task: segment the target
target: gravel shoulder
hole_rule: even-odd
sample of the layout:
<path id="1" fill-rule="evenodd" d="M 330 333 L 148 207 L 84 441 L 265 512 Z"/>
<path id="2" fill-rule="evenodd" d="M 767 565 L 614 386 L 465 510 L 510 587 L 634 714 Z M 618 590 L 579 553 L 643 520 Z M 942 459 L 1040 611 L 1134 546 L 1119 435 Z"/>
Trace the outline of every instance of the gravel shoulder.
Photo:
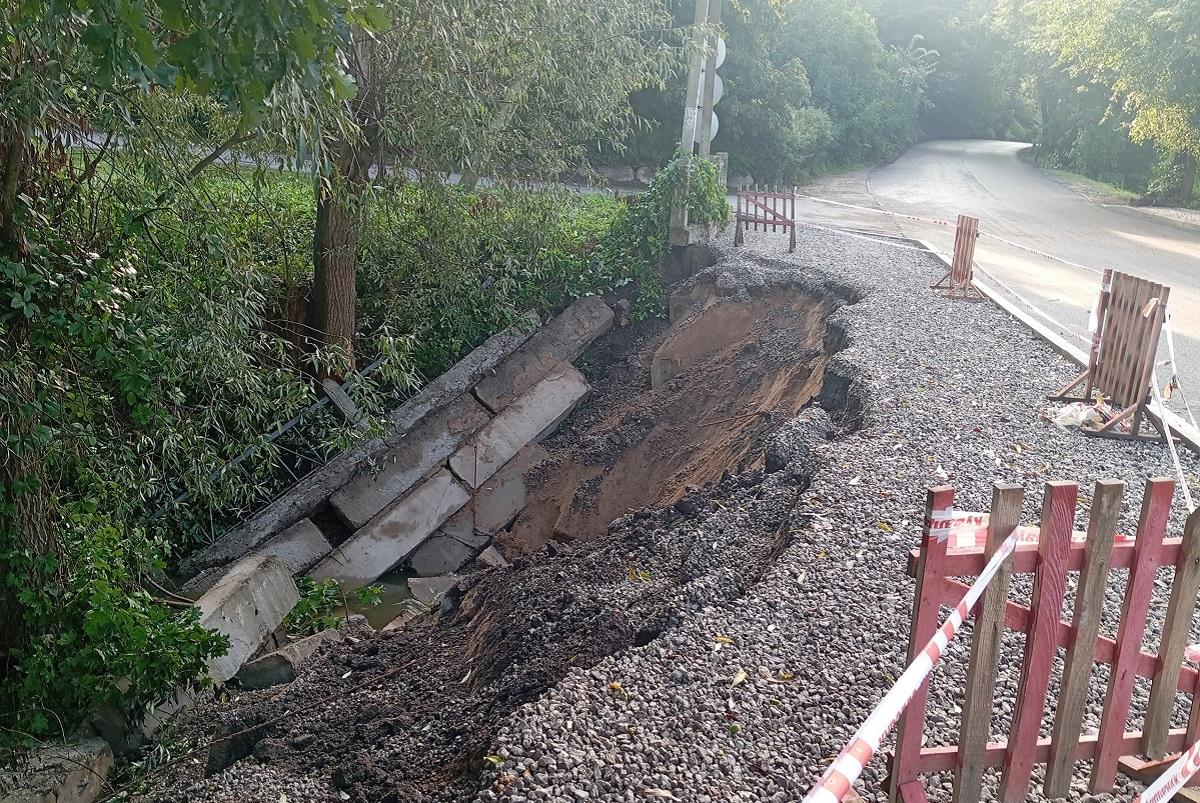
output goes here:
<path id="1" fill-rule="evenodd" d="M 919 539 L 925 489 L 946 482 L 957 487 L 960 508 L 987 509 L 994 480 L 1027 485 L 1025 523 L 1036 523 L 1044 480 L 1080 481 L 1084 503 L 1096 478 L 1127 480 L 1124 527 L 1132 528 L 1143 479 L 1172 471 L 1164 447 L 1086 438 L 1041 420 L 1046 391 L 1064 383 L 1075 369 L 995 306 L 946 301 L 927 289 L 940 265 L 926 255 L 875 241 L 801 229 L 795 254 L 786 254 L 786 235 L 748 234 L 745 248 L 723 247 L 722 261 L 692 281 L 713 283 L 724 295 L 763 297 L 790 287 L 841 299 L 825 338 L 833 347 L 819 404 L 791 418 L 771 418 L 761 440 L 762 461 L 684 496 L 685 505 L 625 514 L 598 541 L 545 547 L 507 569 L 473 576 L 454 613 L 399 635 L 384 634 L 326 652 L 291 685 L 201 707 L 182 726 L 194 741 L 221 730 L 254 730 L 241 760 L 205 779 L 202 764 L 185 763 L 158 777 L 145 800 L 365 801 L 798 800 L 903 668 L 913 588 L 904 563 Z M 929 744 L 950 742 L 956 734 L 967 633 L 950 650 L 932 688 Z M 994 736 L 1005 733 L 1018 671 L 1020 639 L 1012 638 L 1005 648 Z M 860 785 L 865 797 L 878 801 L 883 762 L 875 760 Z M 946 799 L 939 779 L 930 780 L 931 799 Z M 284 711 L 303 711 L 281 723 L 263 724 Z M 1200 465 L 1183 456 L 1194 485 Z M 1085 725 L 1098 723 L 1098 694 Z M 1174 535 L 1184 520 L 1180 506 L 1171 521 Z M 1119 576 L 1110 593 L 1120 599 Z"/>
<path id="2" fill-rule="evenodd" d="M 590 671 L 573 673 L 503 728 L 494 749 L 507 759 L 478 800 L 637 800 L 671 795 L 686 801 L 795 800 L 803 795 L 903 667 L 914 582 L 905 574 L 906 553 L 919 542 L 925 488 L 945 481 L 957 487 L 959 507 L 986 510 L 993 481 L 1017 482 L 1028 486 L 1024 521 L 1036 523 L 1044 480 L 1080 481 L 1085 503 L 1093 480 L 1112 477 L 1128 481 L 1123 527 L 1132 528 L 1144 478 L 1171 474 L 1169 459 L 1161 446 L 1090 439 L 1040 420 L 1046 391 L 1068 379 L 1075 369 L 993 305 L 948 302 L 926 289 L 938 266 L 927 256 L 818 232 L 803 232 L 795 256 L 783 254 L 779 238 L 748 236 L 746 249 L 712 271 L 742 272 L 759 254 L 776 260 L 780 270 L 817 270 L 875 288 L 864 300 L 836 314 L 850 341 L 837 359 L 868 395 L 863 428 L 816 447 L 822 464 L 801 503 L 787 546 L 760 583 L 738 600 L 704 610 L 645 647 L 608 658 Z M 933 686 L 928 744 L 950 743 L 958 728 L 968 629 L 947 656 Z M 1019 637 L 1006 640 L 992 736 L 1005 734 L 1019 670 Z M 881 800 L 882 761 L 875 759 L 859 787 L 868 800 Z M 931 799 L 944 799 L 948 778 L 929 780 Z M 1085 728 L 1098 725 L 1099 693 L 1093 693 Z M 694 524 L 695 537 L 705 540 L 718 521 Z M 1185 513 L 1178 502 L 1171 531 L 1177 535 Z M 787 492 L 768 477 L 763 495 Z M 1110 608 L 1122 592 L 1119 574 L 1110 593 Z M 1184 458 L 1194 485 L 1198 463 L 1189 455 Z M 1117 792 L 1130 793 L 1138 786 L 1122 778 Z M 1148 642 L 1161 629 L 1161 617 L 1149 625 Z M 1080 779 L 1073 799 L 1088 799 Z M 1133 727 L 1141 710 L 1135 696 Z"/>

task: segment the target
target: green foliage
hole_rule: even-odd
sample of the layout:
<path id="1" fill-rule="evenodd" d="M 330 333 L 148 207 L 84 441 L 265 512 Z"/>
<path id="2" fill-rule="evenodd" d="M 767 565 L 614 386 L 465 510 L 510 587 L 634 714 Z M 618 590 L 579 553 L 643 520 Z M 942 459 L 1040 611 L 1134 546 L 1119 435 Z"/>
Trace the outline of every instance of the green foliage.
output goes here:
<path id="1" fill-rule="evenodd" d="M 727 4 L 723 19 L 729 55 L 720 71 L 726 94 L 716 109 L 721 122 L 712 150 L 729 152 L 731 176 L 750 175 L 758 182 L 793 182 L 834 165 L 880 160 L 895 156 L 920 136 L 916 118 L 923 104 L 923 87 L 932 65 L 929 53 L 916 46 L 885 47 L 880 41 L 873 19 L 851 0 L 738 0 Z M 611 161 L 632 159 L 641 164 L 660 162 L 676 149 L 686 76 L 681 73 L 665 91 L 652 91 L 633 96 L 633 107 L 650 125 L 631 142 L 628 156 L 604 153 L 601 158 Z M 690 22 L 692 3 L 676 0 L 672 6 L 677 27 Z"/>
<path id="2" fill-rule="evenodd" d="M 114 705 L 131 712 L 135 719 L 181 679 L 203 678 L 207 659 L 228 649 L 226 637 L 200 627 L 198 610 L 186 605 L 181 611 L 167 607 L 140 586 L 144 577 L 161 570 L 165 545 L 136 530 L 121 529 L 84 505 L 74 505 L 66 520 L 68 551 L 60 557 L 8 551 L 3 557 L 7 569 L 3 583 L 19 590 L 27 619 L 37 636 L 11 655 L 13 666 L 8 682 L 14 686 L 21 702 L 13 728 L 31 738 L 59 732 L 65 723 L 76 722 L 97 705 Z M 42 594 L 36 580 L 51 568 L 37 563 L 60 561 L 71 570 L 64 585 Z"/>
<path id="3" fill-rule="evenodd" d="M 292 636 L 306 636 L 339 626 L 341 619 L 336 612 L 346 606 L 347 600 L 334 579 L 317 581 L 307 576 L 295 578 L 300 592 L 300 600 L 285 619 L 283 625 L 286 631 Z M 368 585 L 353 590 L 350 595 L 361 606 L 375 606 L 381 603 L 382 586 Z"/>
<path id="4" fill-rule="evenodd" d="M 669 248 L 670 223 L 672 203 L 686 182 L 688 193 L 686 199 L 689 225 L 717 224 L 723 227 L 729 221 L 729 206 L 724 188 L 719 182 L 717 165 L 709 159 L 678 155 L 658 172 L 648 189 L 622 208 L 601 240 L 584 274 L 585 280 L 598 290 L 612 290 L 636 281 L 637 291 L 632 310 L 634 318 L 638 320 L 665 313 L 665 292 L 658 275 L 661 263 Z"/>
<path id="5" fill-rule="evenodd" d="M 296 577 L 297 585 L 300 591 L 300 599 L 285 619 L 283 625 L 288 633 L 299 636 L 310 635 L 326 629 L 337 627 L 339 620 L 334 611 L 342 605 L 343 599 L 337 582 L 332 579 L 317 581 L 307 576 Z"/>

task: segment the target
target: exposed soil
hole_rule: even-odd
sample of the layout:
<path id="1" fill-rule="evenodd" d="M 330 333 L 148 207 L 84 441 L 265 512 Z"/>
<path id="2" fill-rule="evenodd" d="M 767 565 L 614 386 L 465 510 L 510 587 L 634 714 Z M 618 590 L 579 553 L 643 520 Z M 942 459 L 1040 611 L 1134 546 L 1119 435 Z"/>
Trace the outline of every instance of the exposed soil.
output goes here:
<path id="1" fill-rule="evenodd" d="M 757 581 L 788 542 L 792 512 L 817 466 L 816 453 L 837 429 L 826 409 L 811 405 L 828 374 L 823 401 L 837 415 L 855 406 L 845 391 L 851 380 L 826 369 L 827 353 L 841 345 L 840 333 L 827 331 L 827 317 L 857 294 L 787 270 L 769 282 L 732 288 L 698 283 L 692 290 L 693 307 L 669 326 L 660 322 L 614 332 L 590 351 L 594 395 L 559 434 L 544 443 L 551 455 L 534 498 L 546 511 L 542 530 L 528 517 L 508 537 L 507 547 L 526 552 L 511 568 L 482 570 L 467 578 L 443 605 L 443 611 L 404 630 L 329 646 L 292 684 L 200 706 L 184 724 L 189 738 L 201 742 L 223 736 L 209 751 L 207 763 L 182 764 L 157 780 L 158 789 L 143 799 L 189 801 L 261 800 L 446 801 L 471 799 L 480 789 L 496 732 L 520 705 L 533 701 L 571 671 L 594 666 L 608 655 L 650 642 L 699 610 L 740 597 Z M 677 361 L 675 377 L 653 389 L 648 375 L 655 358 Z M 786 448 L 772 445 L 782 429 L 787 429 Z M 703 518 L 710 533 L 699 539 L 696 528 Z"/>
<path id="2" fill-rule="evenodd" d="M 701 284 L 674 306 L 679 317 L 670 327 L 645 333 L 603 369 L 593 400 L 565 429 L 544 444 L 551 455 L 530 478 L 529 504 L 510 530 L 497 539 L 508 555 L 532 552 L 550 539 L 562 541 L 589 540 L 605 535 L 612 520 L 640 508 L 673 506 L 692 489 L 718 481 L 726 472 L 741 474 L 762 464 L 763 452 L 755 447 L 769 426 L 770 414 L 786 417 L 797 413 L 820 392 L 826 359 L 823 347 L 826 319 L 836 304 L 794 288 L 770 298 L 743 301 L 716 296 L 711 285 Z M 608 345 L 611 354 L 628 335 Z"/>

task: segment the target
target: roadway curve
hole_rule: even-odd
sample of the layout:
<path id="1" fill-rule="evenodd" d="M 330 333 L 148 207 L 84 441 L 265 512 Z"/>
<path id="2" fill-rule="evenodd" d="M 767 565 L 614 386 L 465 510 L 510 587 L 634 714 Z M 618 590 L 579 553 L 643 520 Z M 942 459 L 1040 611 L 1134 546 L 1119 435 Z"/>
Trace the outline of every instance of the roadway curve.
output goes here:
<path id="1" fill-rule="evenodd" d="M 812 195 L 827 191 L 833 198 L 905 214 L 952 222 L 960 212 L 980 218 L 980 230 L 1093 269 L 1096 273 L 1039 257 L 981 237 L 976 250 L 977 263 L 1076 335 L 1086 335 L 1089 313 L 1099 292 L 1099 270 L 1107 267 L 1149 278 L 1171 287 L 1170 303 L 1181 380 L 1196 413 L 1200 414 L 1200 255 L 1200 225 L 1172 219 L 1132 207 L 1102 204 L 1051 178 L 1018 156 L 1025 144 L 993 141 L 936 141 L 916 146 L 892 164 L 850 177 L 821 182 L 811 188 Z M 807 204 L 804 210 L 832 224 L 884 228 L 928 241 L 947 254 L 952 250 L 953 230 L 900 218 L 886 219 L 877 214 Z"/>

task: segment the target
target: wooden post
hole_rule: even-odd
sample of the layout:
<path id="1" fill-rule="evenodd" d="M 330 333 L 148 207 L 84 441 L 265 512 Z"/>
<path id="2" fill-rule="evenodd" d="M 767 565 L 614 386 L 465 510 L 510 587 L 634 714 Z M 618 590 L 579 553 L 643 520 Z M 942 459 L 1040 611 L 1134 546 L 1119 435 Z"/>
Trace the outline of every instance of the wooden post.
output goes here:
<path id="1" fill-rule="evenodd" d="M 1057 646 L 1060 613 L 1065 592 L 1068 553 L 1070 546 L 1078 488 L 1074 482 L 1047 482 L 1045 488 L 1038 551 L 1038 561 L 1030 607 L 1031 621 L 1026 637 L 1022 667 L 999 791 L 999 799 L 1006 803 L 1022 803 L 1026 797 L 1035 757 L 1035 750 Z"/>
<path id="2" fill-rule="evenodd" d="M 1104 598 L 1115 533 L 1124 491 L 1124 483 L 1103 479 L 1095 484 L 1083 560 L 1074 607 L 1073 622 L 1076 632 L 1067 649 L 1063 676 L 1056 708 L 1044 793 L 1049 798 L 1065 797 L 1069 791 L 1073 774 L 1076 750 L 1081 733 L 1081 726 L 1094 664 L 1095 643 L 1103 613 Z"/>
<path id="3" fill-rule="evenodd" d="M 1001 640 L 1005 627 L 1004 616 L 1011 574 L 1012 560 L 1011 554 L 993 581 L 984 592 L 975 619 L 962 715 L 959 750 L 956 755 L 953 798 L 956 803 L 976 803 L 980 800 L 982 776 L 985 768 L 982 759 L 988 739 Z M 1023 486 L 998 483 L 994 485 L 985 556 L 989 560 L 1015 527 L 1019 525 L 1024 493 Z"/>
<path id="4" fill-rule="evenodd" d="M 1099 745 L 1090 780 L 1090 791 L 1094 794 L 1112 791 L 1120 750 L 1120 743 L 1127 722 L 1137 663 L 1145 630 L 1147 610 L 1159 565 L 1158 560 L 1174 493 L 1174 480 L 1158 478 L 1147 481 L 1135 545 L 1135 558 L 1129 572 L 1121 620 L 1118 630 L 1116 650 L 1109 678 L 1099 732 Z"/>
<path id="5" fill-rule="evenodd" d="M 934 634 L 939 625 L 940 591 L 945 575 L 945 559 L 949 540 L 941 540 L 932 533 L 933 513 L 952 509 L 954 499 L 954 489 L 946 485 L 928 490 L 922 544 L 917 570 L 917 580 L 914 601 L 914 614 L 907 655 L 909 664 Z M 889 802 L 896 803 L 901 800 L 901 787 L 918 780 L 920 753 L 928 694 L 928 679 L 913 696 L 899 720 L 896 733 L 896 748 L 889 780 Z"/>

